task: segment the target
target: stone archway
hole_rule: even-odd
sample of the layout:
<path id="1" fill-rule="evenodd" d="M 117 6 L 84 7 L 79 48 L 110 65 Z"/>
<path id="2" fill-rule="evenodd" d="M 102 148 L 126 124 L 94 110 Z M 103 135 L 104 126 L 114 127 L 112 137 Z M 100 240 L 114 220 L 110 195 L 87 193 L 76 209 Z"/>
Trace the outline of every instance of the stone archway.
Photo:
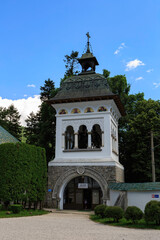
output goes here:
<path id="1" fill-rule="evenodd" d="M 89 167 L 78 166 L 76 167 L 71 169 L 67 171 L 61 176 L 58 179 L 55 185 L 54 190 L 52 195 L 52 199 L 56 202 L 56 204 L 59 209 L 63 209 L 63 196 L 65 188 L 71 179 L 75 178 L 79 176 L 87 176 L 93 178 L 99 185 L 101 189 L 103 195 L 102 199 L 104 204 L 106 204 L 107 200 L 108 198 L 109 200 L 108 191 L 108 185 L 106 179 L 95 170 L 94 169 Z"/>

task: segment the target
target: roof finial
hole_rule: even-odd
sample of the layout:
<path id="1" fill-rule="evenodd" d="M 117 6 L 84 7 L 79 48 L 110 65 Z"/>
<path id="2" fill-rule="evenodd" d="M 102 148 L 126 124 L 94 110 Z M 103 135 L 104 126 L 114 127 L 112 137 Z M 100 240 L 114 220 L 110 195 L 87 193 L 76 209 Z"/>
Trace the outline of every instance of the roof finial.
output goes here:
<path id="1" fill-rule="evenodd" d="M 89 32 L 86 33 L 87 39 L 87 53 L 90 53 L 90 47 L 89 38 L 91 38 L 89 34 Z"/>

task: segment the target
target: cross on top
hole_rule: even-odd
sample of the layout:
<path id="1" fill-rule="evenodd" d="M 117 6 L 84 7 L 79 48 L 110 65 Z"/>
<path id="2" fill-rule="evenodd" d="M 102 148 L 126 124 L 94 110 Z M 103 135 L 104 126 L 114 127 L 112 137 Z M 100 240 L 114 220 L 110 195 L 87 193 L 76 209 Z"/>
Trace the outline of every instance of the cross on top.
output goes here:
<path id="1" fill-rule="evenodd" d="M 89 32 L 87 32 L 86 35 L 88 39 L 87 44 L 87 51 L 89 54 L 90 51 L 90 47 L 89 46 L 90 42 L 89 44 L 89 38 L 91 38 L 89 34 Z"/>
<path id="2" fill-rule="evenodd" d="M 89 34 L 89 32 L 86 33 L 86 34 L 88 38 L 88 42 L 90 37 L 91 38 Z"/>

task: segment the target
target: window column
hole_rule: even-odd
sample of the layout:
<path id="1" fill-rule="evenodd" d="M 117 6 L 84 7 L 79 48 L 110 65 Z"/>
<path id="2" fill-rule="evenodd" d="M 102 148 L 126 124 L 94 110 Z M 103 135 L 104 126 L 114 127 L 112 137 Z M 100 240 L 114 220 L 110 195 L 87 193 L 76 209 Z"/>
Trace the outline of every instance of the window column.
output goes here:
<path id="1" fill-rule="evenodd" d="M 104 131 L 102 131 L 102 147 L 104 147 Z"/>
<path id="2" fill-rule="evenodd" d="M 64 149 L 65 139 L 65 133 L 62 133 L 62 149 Z"/>
<path id="3" fill-rule="evenodd" d="M 78 133 L 76 133 L 78 132 L 74 133 L 74 143 L 75 141 L 74 149 L 78 149 Z"/>
<path id="4" fill-rule="evenodd" d="M 93 147 L 91 145 L 91 132 L 88 132 L 88 148 L 89 148 Z"/>

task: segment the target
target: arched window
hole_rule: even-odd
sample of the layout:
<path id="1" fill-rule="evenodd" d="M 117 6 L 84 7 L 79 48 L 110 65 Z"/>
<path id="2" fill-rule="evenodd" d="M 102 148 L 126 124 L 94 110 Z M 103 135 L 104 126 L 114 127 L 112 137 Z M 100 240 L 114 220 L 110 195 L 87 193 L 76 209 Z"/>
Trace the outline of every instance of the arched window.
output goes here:
<path id="1" fill-rule="evenodd" d="M 71 112 L 72 114 L 81 113 L 80 109 L 76 108 L 74 108 Z"/>
<path id="2" fill-rule="evenodd" d="M 60 115 L 69 113 L 64 109 L 61 109 L 59 112 Z"/>
<path id="3" fill-rule="evenodd" d="M 97 124 L 95 124 L 92 129 L 91 134 L 92 147 L 95 148 L 100 148 L 102 145 L 102 132 L 100 126 Z"/>
<path id="4" fill-rule="evenodd" d="M 95 111 L 91 108 L 91 107 L 87 107 L 84 112 L 86 113 L 90 113 Z"/>
<path id="5" fill-rule="evenodd" d="M 72 126 L 68 126 L 66 129 L 65 136 L 65 149 L 73 149 L 74 147 L 74 131 Z"/>
<path id="6" fill-rule="evenodd" d="M 78 135 L 78 148 L 82 149 L 86 149 L 88 146 L 88 134 L 87 129 L 85 125 L 81 125 L 79 128 Z"/>
<path id="7" fill-rule="evenodd" d="M 98 112 L 102 112 L 107 111 L 107 108 L 103 106 L 102 106 L 98 108 Z"/>

